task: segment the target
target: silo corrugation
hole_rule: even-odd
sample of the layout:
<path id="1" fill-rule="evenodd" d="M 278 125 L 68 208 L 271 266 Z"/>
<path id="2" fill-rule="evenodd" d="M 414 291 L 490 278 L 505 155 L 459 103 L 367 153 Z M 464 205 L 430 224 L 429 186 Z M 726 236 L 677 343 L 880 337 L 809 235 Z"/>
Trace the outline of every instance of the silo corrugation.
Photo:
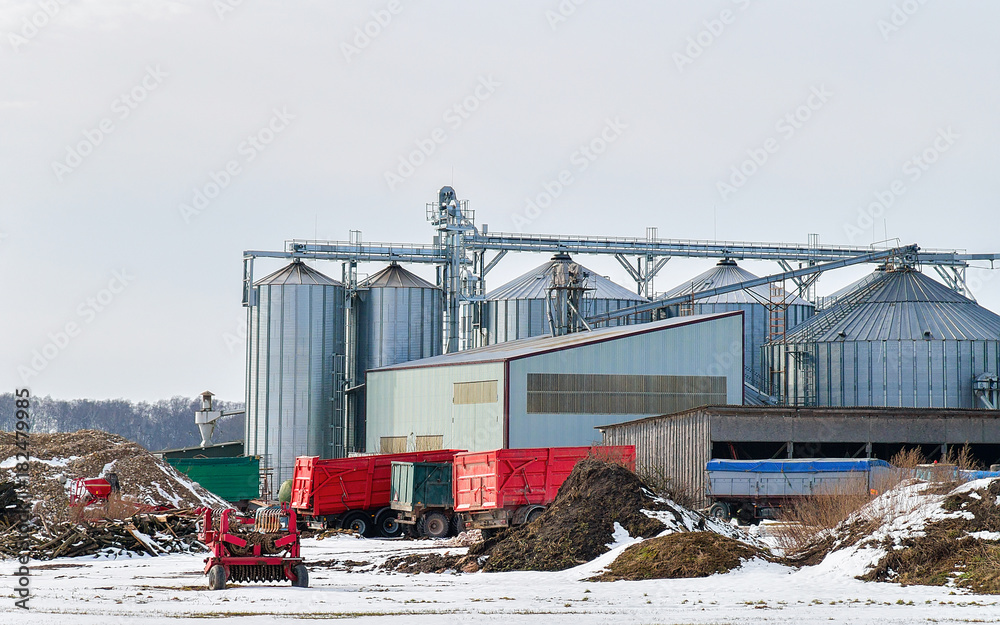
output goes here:
<path id="1" fill-rule="evenodd" d="M 761 357 L 761 347 L 769 340 L 770 326 L 769 312 L 766 305 L 771 299 L 770 288 L 767 284 L 754 288 L 693 300 L 693 304 L 683 307 L 678 305 L 669 307 L 669 315 L 680 315 L 683 309 L 685 314 L 706 314 L 742 310 L 744 314 L 744 350 L 745 381 L 762 391 L 767 384 Z M 665 293 L 662 297 L 666 298 L 693 294 L 707 290 L 757 279 L 757 276 L 739 267 L 735 261 L 725 259 L 709 270 Z M 786 298 L 788 306 L 784 314 L 786 332 L 813 317 L 815 307 L 807 301 L 790 294 Z"/>
<path id="2" fill-rule="evenodd" d="M 971 385 L 979 374 L 1000 372 L 1000 316 L 917 271 L 906 267 L 875 272 L 870 279 L 860 281 L 853 292 L 841 295 L 833 305 L 787 335 L 785 342 L 766 345 L 763 350 L 767 368 L 774 372 L 772 392 L 794 405 L 981 408 Z"/>
<path id="3" fill-rule="evenodd" d="M 547 306 L 547 290 L 550 285 L 552 268 L 558 261 L 550 261 L 487 293 L 484 309 L 483 322 L 486 327 L 486 344 L 495 344 L 520 339 L 550 334 Z M 647 302 L 648 300 L 589 269 L 582 267 L 589 275 L 587 286 L 591 290 L 586 294 L 583 315 L 587 317 L 626 308 Z M 619 319 L 611 321 L 608 326 L 622 325 L 636 321 Z M 639 316 L 638 322 L 651 320 L 650 314 L 646 313 Z"/>
<path id="4" fill-rule="evenodd" d="M 344 353 L 344 289 L 341 284 L 299 262 L 294 262 L 255 283 L 256 304 L 249 309 L 246 421 L 246 455 L 260 455 L 274 471 L 274 486 L 291 477 L 296 457 L 306 455 L 331 457 L 335 454 L 333 426 L 338 416 L 335 404 L 335 366 Z"/>
<path id="5" fill-rule="evenodd" d="M 443 340 L 443 296 L 440 289 L 396 264 L 392 264 L 368 278 L 359 285 L 357 304 L 358 317 L 357 332 L 357 361 L 356 382 L 363 385 L 367 370 L 442 354 Z M 352 399 L 353 431 L 348 436 L 355 450 L 362 451 L 365 439 L 365 398 L 362 390 Z"/>

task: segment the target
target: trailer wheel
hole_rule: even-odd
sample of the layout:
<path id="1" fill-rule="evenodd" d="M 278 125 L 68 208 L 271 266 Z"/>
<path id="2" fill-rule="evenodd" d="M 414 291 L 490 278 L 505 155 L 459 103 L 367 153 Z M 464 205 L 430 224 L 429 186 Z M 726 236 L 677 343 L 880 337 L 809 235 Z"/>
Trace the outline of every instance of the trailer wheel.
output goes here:
<path id="1" fill-rule="evenodd" d="M 427 513 L 422 519 L 423 523 L 423 534 L 433 538 L 442 538 L 447 537 L 450 529 L 450 524 L 447 518 L 443 514 L 436 512 Z"/>
<path id="2" fill-rule="evenodd" d="M 344 520 L 342 526 L 343 528 L 357 533 L 362 536 L 369 536 L 371 531 L 371 520 L 368 514 L 361 512 L 356 512 L 347 516 Z"/>
<path id="3" fill-rule="evenodd" d="M 754 508 L 748 505 L 744 505 L 738 510 L 736 515 L 738 523 L 741 525 L 746 526 L 753 524 L 755 519 Z"/>
<path id="4" fill-rule="evenodd" d="M 291 583 L 294 587 L 309 588 L 309 583 L 308 571 L 304 564 L 297 564 L 292 570 L 297 579 Z"/>
<path id="5" fill-rule="evenodd" d="M 216 564 L 209 569 L 208 576 L 208 588 L 211 590 L 221 590 L 226 588 L 226 582 L 227 580 L 225 568 L 222 564 Z"/>
<path id="6" fill-rule="evenodd" d="M 715 502 L 709 509 L 708 516 L 722 521 L 728 522 L 732 517 L 730 508 L 725 502 Z"/>
<path id="7" fill-rule="evenodd" d="M 545 509 L 544 507 L 538 507 L 533 509 L 526 515 L 525 520 L 525 524 L 531 523 L 542 515 Z"/>
<path id="8" fill-rule="evenodd" d="M 381 536 L 388 538 L 394 538 L 400 536 L 403 530 L 402 526 L 398 521 L 395 512 L 388 508 L 385 508 L 378 513 L 376 517 L 376 526 Z"/>
<path id="9" fill-rule="evenodd" d="M 450 535 L 454 536 L 458 536 L 462 532 L 463 528 L 463 524 L 462 519 L 460 514 L 454 513 L 450 520 Z"/>

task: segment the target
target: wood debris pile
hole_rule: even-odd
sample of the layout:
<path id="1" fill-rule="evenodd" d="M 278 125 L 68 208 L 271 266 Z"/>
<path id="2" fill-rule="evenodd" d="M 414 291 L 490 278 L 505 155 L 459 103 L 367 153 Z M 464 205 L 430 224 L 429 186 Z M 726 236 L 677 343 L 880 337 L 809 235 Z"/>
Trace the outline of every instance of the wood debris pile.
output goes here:
<path id="1" fill-rule="evenodd" d="M 37 526 L 26 537 L 15 526 L 0 532 L 0 558 L 16 558 L 26 546 L 29 556 L 36 560 L 48 560 L 60 557 L 96 556 L 119 557 L 131 557 L 135 555 L 157 556 L 174 553 L 194 553 L 207 551 L 207 547 L 198 540 L 198 516 L 191 511 L 166 514 L 138 514 L 126 519 L 98 521 L 61 522 L 50 525 Z"/>

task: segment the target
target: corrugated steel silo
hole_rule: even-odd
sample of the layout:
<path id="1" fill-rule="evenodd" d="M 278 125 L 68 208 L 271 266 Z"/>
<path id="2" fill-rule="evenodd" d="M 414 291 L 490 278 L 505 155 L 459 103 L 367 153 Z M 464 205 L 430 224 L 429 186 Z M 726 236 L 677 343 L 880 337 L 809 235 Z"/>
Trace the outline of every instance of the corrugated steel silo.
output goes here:
<path id="1" fill-rule="evenodd" d="M 763 391 L 767 380 L 761 360 L 761 348 L 770 338 L 770 320 L 767 306 L 772 298 L 769 285 L 697 299 L 697 293 L 707 290 L 753 280 L 759 277 L 739 267 L 734 260 L 724 259 L 711 269 L 665 293 L 664 298 L 695 294 L 692 304 L 671 306 L 668 312 L 672 317 L 682 314 L 706 314 L 742 310 L 744 314 L 744 353 L 745 381 Z M 786 332 L 813 316 L 815 307 L 809 302 L 789 293 L 781 298 L 784 314 Z"/>
<path id="2" fill-rule="evenodd" d="M 786 403 L 798 405 L 928 407 L 970 408 L 982 407 L 973 391 L 973 382 L 980 374 L 1000 372 L 1000 316 L 914 269 L 906 266 L 877 271 L 857 284 L 852 292 L 840 296 L 832 305 L 785 336 L 785 341 L 763 347 L 765 365 L 774 372 L 772 392 L 778 394 Z"/>
<path id="3" fill-rule="evenodd" d="M 357 298 L 357 356 L 356 383 L 363 384 L 367 370 L 442 354 L 443 342 L 443 297 L 441 289 L 394 263 L 360 283 Z M 363 450 L 365 438 L 365 401 L 364 392 L 362 388 L 351 400 L 353 416 L 348 440 L 355 450 Z"/>
<path id="4" fill-rule="evenodd" d="M 550 334 L 547 304 L 547 294 L 551 281 L 553 267 L 564 264 L 565 260 L 552 260 L 487 293 L 484 308 L 483 322 L 486 327 L 486 344 L 493 344 Z M 646 299 L 591 270 L 581 266 L 582 270 L 589 274 L 587 285 L 588 291 L 584 303 L 583 317 L 586 317 L 646 303 Z M 633 321 L 620 319 L 611 321 L 608 326 L 622 325 Z M 649 312 L 639 316 L 639 321 L 650 321 Z"/>
<path id="5" fill-rule="evenodd" d="M 246 421 L 246 455 L 261 455 L 274 471 L 275 486 L 291 478 L 296 456 L 308 455 L 332 457 L 337 453 L 333 429 L 339 418 L 335 395 L 335 379 L 338 363 L 342 366 L 344 350 L 344 306 L 345 290 L 341 284 L 300 262 L 296 261 L 254 283 L 256 302 L 249 310 Z"/>

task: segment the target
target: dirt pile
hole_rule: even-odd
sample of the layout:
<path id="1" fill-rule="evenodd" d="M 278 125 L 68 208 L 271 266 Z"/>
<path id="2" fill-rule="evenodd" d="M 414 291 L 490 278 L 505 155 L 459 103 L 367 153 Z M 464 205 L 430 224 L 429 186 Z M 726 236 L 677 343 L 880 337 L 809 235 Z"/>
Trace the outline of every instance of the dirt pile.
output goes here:
<path id="1" fill-rule="evenodd" d="M 726 573 L 740 566 L 745 561 L 757 557 L 770 558 L 764 551 L 728 537 L 712 532 L 686 532 L 671 534 L 643 541 L 629 547 L 608 566 L 605 572 L 588 580 L 598 581 L 694 578 Z"/>
<path id="2" fill-rule="evenodd" d="M 944 585 L 949 584 L 981 594 L 1000 594 L 1000 480 L 981 480 L 951 490 L 938 505 L 923 512 L 927 519 L 921 531 L 891 533 L 883 537 L 878 545 L 885 553 L 872 570 L 859 577 L 866 581 L 887 581 L 910 585 Z"/>
<path id="3" fill-rule="evenodd" d="M 382 570 L 409 574 L 424 573 L 448 573 L 460 571 L 467 572 L 474 572 L 480 569 L 475 559 L 468 556 L 447 553 L 443 554 L 417 554 L 406 556 L 396 556 L 388 559 L 380 566 Z"/>
<path id="4" fill-rule="evenodd" d="M 141 505 L 164 505 L 181 509 L 202 506 L 223 506 L 225 502 L 176 471 L 166 462 L 155 457 L 139 445 L 119 436 L 95 430 L 81 430 L 71 433 L 31 434 L 29 441 L 29 478 L 26 487 L 18 487 L 18 495 L 28 506 L 33 516 L 42 518 L 50 525 L 72 520 L 74 510 L 69 505 L 69 498 L 75 479 L 101 477 L 111 472 L 116 473 L 120 481 L 122 499 Z M 0 481 L 14 480 L 18 461 L 17 454 L 24 451 L 16 446 L 14 432 L 0 432 Z"/>
<path id="5" fill-rule="evenodd" d="M 623 466 L 594 459 L 586 459 L 579 462 L 560 489 L 555 500 L 540 517 L 529 524 L 510 530 L 469 549 L 470 556 L 488 556 L 483 569 L 489 571 L 534 570 L 554 571 L 567 569 L 590 561 L 608 551 L 617 522 L 633 537 L 649 538 L 658 534 L 668 527 L 663 521 L 643 513 L 647 510 L 664 512 L 668 520 L 681 524 L 684 516 L 664 500 L 657 499 L 642 483 L 636 475 Z"/>

